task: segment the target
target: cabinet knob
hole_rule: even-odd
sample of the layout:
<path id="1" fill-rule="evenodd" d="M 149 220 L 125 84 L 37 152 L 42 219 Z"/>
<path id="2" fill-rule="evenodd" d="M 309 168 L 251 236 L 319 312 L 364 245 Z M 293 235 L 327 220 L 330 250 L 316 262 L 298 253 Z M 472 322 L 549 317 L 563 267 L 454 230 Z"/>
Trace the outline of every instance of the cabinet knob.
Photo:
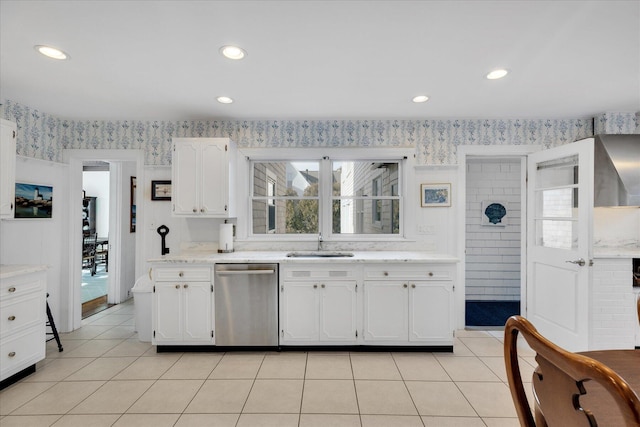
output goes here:
<path id="1" fill-rule="evenodd" d="M 315 283 L 313 286 L 314 289 L 318 287 L 317 283 L 316 285 Z"/>
<path id="2" fill-rule="evenodd" d="M 179 277 L 183 277 L 184 273 L 181 271 L 180 273 L 179 271 L 179 275 L 178 273 Z"/>
<path id="3" fill-rule="evenodd" d="M 12 358 L 15 357 L 16 353 L 12 351 L 13 352 L 8 353 L 8 357 Z"/>
<path id="4" fill-rule="evenodd" d="M 9 322 L 10 321 L 13 321 L 17 318 L 13 315 L 12 315 L 8 317 Z"/>
<path id="5" fill-rule="evenodd" d="M 403 288 L 407 288 L 409 286 L 406 284 L 407 283 L 403 284 Z"/>
<path id="6" fill-rule="evenodd" d="M 383 274 L 384 276 L 388 276 L 389 274 L 386 270 Z"/>
<path id="7" fill-rule="evenodd" d="M 429 272 L 428 275 L 431 277 L 433 277 L 434 273 L 433 275 L 433 272 Z"/>
<path id="8" fill-rule="evenodd" d="M 413 288 L 416 288 L 416 285 L 415 284 L 411 284 L 412 289 Z"/>
<path id="9" fill-rule="evenodd" d="M 178 285 L 177 283 L 175 286 L 176 289 L 179 289 L 180 287 L 179 283 Z"/>
<path id="10" fill-rule="evenodd" d="M 325 288 L 325 284 L 323 284 L 322 283 L 321 288 Z"/>
<path id="11" fill-rule="evenodd" d="M 200 210 L 201 213 L 204 213 L 205 211 L 204 207 L 203 209 L 202 207 Z"/>
<path id="12" fill-rule="evenodd" d="M 10 287 L 8 290 L 8 292 L 12 293 L 16 291 L 16 288 L 14 287 Z"/>
<path id="13" fill-rule="evenodd" d="M 184 284 L 183 287 L 183 288 L 187 289 L 185 288 L 188 288 L 188 284 Z"/>
<path id="14" fill-rule="evenodd" d="M 193 211 L 195 213 L 197 213 L 197 210 L 194 206 Z"/>

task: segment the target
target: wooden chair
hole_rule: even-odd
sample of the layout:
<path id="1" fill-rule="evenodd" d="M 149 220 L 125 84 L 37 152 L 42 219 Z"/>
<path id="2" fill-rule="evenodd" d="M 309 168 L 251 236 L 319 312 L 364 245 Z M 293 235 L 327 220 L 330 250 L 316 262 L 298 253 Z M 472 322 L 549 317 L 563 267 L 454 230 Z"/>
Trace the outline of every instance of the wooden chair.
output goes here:
<path id="1" fill-rule="evenodd" d="M 97 265 L 96 260 L 97 234 L 96 233 L 92 234 L 86 235 L 83 238 L 82 268 L 84 269 L 89 268 L 92 276 L 96 274 Z"/>
<path id="2" fill-rule="evenodd" d="M 565 427 L 583 426 L 597 427 L 598 414 L 582 407 L 589 388 L 584 385 L 589 381 L 596 382 L 606 390 L 619 410 L 624 423 L 618 426 L 640 426 L 640 400 L 624 379 L 605 365 L 591 358 L 564 350 L 542 336 L 528 320 L 520 316 L 512 316 L 507 321 L 505 327 L 504 355 L 509 385 L 521 426 L 526 427 L 556 426 Z M 533 382 L 535 402 L 534 416 L 525 393 L 519 367 L 517 349 L 517 336 L 520 332 L 529 345 L 536 353 L 537 368 L 533 376 Z"/>
<path id="3" fill-rule="evenodd" d="M 637 308 L 638 320 L 640 324 L 640 295 L 639 293 L 637 300 Z"/>

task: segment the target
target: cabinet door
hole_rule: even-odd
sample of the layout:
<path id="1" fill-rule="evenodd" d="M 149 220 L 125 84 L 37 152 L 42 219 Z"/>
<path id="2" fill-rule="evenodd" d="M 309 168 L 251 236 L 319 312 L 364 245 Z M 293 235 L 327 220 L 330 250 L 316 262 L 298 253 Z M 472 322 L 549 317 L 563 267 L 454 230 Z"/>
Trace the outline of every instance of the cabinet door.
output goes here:
<path id="1" fill-rule="evenodd" d="M 228 145 L 225 141 L 209 141 L 202 144 L 202 153 L 201 157 L 202 171 L 202 184 L 201 207 L 203 215 L 226 216 L 228 208 L 228 193 L 229 189 L 228 176 L 229 160 L 227 155 Z"/>
<path id="2" fill-rule="evenodd" d="M 328 281 L 321 284 L 320 319 L 320 341 L 345 341 L 356 342 L 356 281 Z"/>
<path id="3" fill-rule="evenodd" d="M 210 282 L 188 282 L 183 285 L 184 319 L 183 340 L 188 341 L 197 341 L 210 342 L 213 340 L 212 333 L 212 311 L 213 311 L 211 298 L 212 294 Z"/>
<path id="4" fill-rule="evenodd" d="M 16 151 L 16 142 L 15 135 L 16 129 L 15 124 L 2 119 L 0 123 L 0 218 L 14 218 L 15 188 L 15 173 Z"/>
<path id="5" fill-rule="evenodd" d="M 182 341 L 183 321 L 182 298 L 183 300 L 182 284 L 176 283 L 156 283 L 155 288 L 156 325 L 154 342 L 159 342 Z"/>
<path id="6" fill-rule="evenodd" d="M 408 291 L 406 282 L 396 281 L 366 281 L 364 285 L 364 341 L 407 341 L 408 327 Z"/>
<path id="7" fill-rule="evenodd" d="M 318 341 L 319 337 L 319 286 L 317 283 L 305 282 L 284 282 L 281 289 L 281 296 L 280 301 L 282 340 L 283 342 L 292 341 Z"/>
<path id="8" fill-rule="evenodd" d="M 409 287 L 409 341 L 451 341 L 453 338 L 452 315 L 453 311 L 453 286 L 452 282 L 410 282 Z"/>
<path id="9" fill-rule="evenodd" d="M 194 141 L 180 141 L 174 141 L 174 148 L 172 162 L 172 182 L 173 188 L 172 195 L 173 213 L 177 215 L 196 215 L 200 213 L 201 206 L 198 194 L 201 190 L 200 169 L 200 161 L 199 157 L 200 147 L 199 143 Z"/>

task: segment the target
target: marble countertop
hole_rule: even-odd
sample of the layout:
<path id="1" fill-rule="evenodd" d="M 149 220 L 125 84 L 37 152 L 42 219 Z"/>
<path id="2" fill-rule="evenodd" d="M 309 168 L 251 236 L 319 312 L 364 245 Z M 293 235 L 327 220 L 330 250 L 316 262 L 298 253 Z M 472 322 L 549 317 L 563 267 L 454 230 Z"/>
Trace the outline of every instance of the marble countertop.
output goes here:
<path id="1" fill-rule="evenodd" d="M 38 265 L 16 264 L 10 265 L 0 265 L 0 279 L 5 279 L 25 274 L 41 271 L 48 269 L 48 265 Z"/>
<path id="2" fill-rule="evenodd" d="M 593 252 L 594 258 L 640 258 L 640 247 L 594 247 Z"/>
<path id="3" fill-rule="evenodd" d="M 449 255 L 437 254 L 415 251 L 347 251 L 355 255 L 351 257 L 287 257 L 288 251 L 241 251 L 229 253 L 213 253 L 206 251 L 197 251 L 195 252 L 187 252 L 180 255 L 162 257 L 147 260 L 154 263 L 351 263 L 355 262 L 398 263 L 457 263 L 459 259 Z"/>

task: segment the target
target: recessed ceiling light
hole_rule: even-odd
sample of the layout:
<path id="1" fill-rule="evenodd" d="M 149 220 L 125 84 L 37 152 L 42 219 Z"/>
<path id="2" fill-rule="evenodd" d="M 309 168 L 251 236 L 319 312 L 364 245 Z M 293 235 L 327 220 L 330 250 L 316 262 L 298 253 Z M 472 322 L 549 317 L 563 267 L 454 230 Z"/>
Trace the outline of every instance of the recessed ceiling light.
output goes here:
<path id="1" fill-rule="evenodd" d="M 225 96 L 220 96 L 216 98 L 217 101 L 224 104 L 230 104 L 234 102 L 232 98 Z"/>
<path id="2" fill-rule="evenodd" d="M 504 69 L 497 69 L 490 72 L 486 75 L 486 78 L 491 80 L 498 79 L 505 77 L 508 73 L 508 70 Z"/>
<path id="3" fill-rule="evenodd" d="M 415 103 L 421 103 L 426 102 L 429 98 L 428 96 L 424 95 L 419 95 L 412 98 L 412 101 Z"/>
<path id="4" fill-rule="evenodd" d="M 221 54 L 227 58 L 235 60 L 239 60 L 245 57 L 247 54 L 245 50 L 239 47 L 230 45 L 225 45 L 227 46 L 222 46 L 219 50 Z"/>
<path id="5" fill-rule="evenodd" d="M 70 59 L 69 55 L 63 51 L 54 47 L 43 45 L 37 45 L 33 47 L 41 54 L 53 59 L 61 60 L 65 60 Z"/>

